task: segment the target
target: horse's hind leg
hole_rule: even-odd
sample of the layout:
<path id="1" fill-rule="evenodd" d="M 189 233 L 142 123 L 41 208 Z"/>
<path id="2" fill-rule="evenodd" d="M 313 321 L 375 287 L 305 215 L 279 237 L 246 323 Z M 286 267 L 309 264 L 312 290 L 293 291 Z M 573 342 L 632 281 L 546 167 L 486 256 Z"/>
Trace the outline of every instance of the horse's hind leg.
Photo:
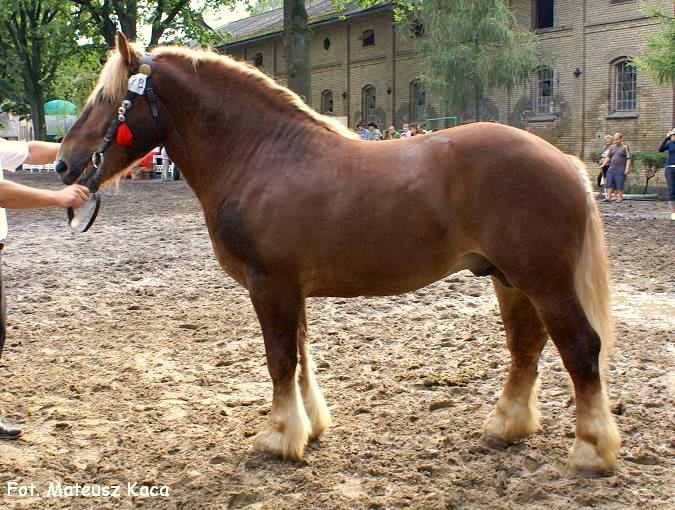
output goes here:
<path id="1" fill-rule="evenodd" d="M 269 420 L 264 429 L 255 436 L 254 443 L 257 448 L 280 456 L 285 459 L 296 460 L 302 458 L 309 436 L 311 425 L 305 410 L 297 381 L 296 372 L 298 361 L 298 326 L 304 302 L 303 298 L 294 286 L 264 277 L 260 277 L 249 283 L 250 296 L 260 323 L 264 338 L 268 368 L 273 384 L 273 400 Z"/>
<path id="2" fill-rule="evenodd" d="M 547 340 L 546 332 L 537 312 L 529 299 L 518 290 L 505 287 L 493 277 L 493 282 L 498 299 L 511 357 L 511 364 L 507 380 L 495 409 L 487 418 L 482 427 L 483 437 L 488 443 L 496 446 L 510 443 L 536 432 L 539 426 L 539 414 L 537 402 L 537 384 L 538 376 L 537 367 L 541 352 Z"/>
<path id="3" fill-rule="evenodd" d="M 569 466 L 576 469 L 606 472 L 613 468 L 621 441 L 617 427 L 610 413 L 608 400 L 601 376 L 599 355 L 601 348 L 601 339 L 588 321 L 575 292 L 571 291 L 564 294 L 539 297 L 533 299 L 549 333 L 561 355 L 564 364 L 572 379 L 575 391 L 576 409 L 576 437 L 568 462 Z"/>
<path id="4" fill-rule="evenodd" d="M 314 366 L 309 351 L 309 346 L 307 340 L 307 331 L 306 310 L 303 302 L 300 320 L 298 330 L 298 347 L 301 368 L 299 381 L 302 397 L 304 402 L 305 408 L 310 420 L 312 429 L 310 434 L 315 438 L 321 436 L 324 431 L 331 423 L 331 417 L 323 396 L 316 380 L 314 372 Z"/>

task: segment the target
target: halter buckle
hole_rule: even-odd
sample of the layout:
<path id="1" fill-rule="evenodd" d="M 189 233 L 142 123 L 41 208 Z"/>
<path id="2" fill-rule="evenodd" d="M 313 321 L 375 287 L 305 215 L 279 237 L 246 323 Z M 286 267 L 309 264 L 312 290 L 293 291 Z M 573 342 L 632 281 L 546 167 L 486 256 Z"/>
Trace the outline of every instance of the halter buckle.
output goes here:
<path id="1" fill-rule="evenodd" d="M 92 155 L 91 160 L 93 167 L 98 170 L 101 165 L 102 165 L 104 160 L 104 156 L 102 152 L 94 152 Z"/>

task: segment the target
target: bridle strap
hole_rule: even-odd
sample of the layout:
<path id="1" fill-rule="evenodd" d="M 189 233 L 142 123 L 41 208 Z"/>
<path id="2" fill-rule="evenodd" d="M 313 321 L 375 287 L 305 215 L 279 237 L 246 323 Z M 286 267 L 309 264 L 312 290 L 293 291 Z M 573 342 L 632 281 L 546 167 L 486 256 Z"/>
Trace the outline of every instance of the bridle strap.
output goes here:
<path id="1" fill-rule="evenodd" d="M 136 71 L 146 75 L 145 87 L 144 91 L 150 111 L 157 128 L 160 141 L 164 138 L 166 134 L 164 127 L 161 122 L 157 100 L 157 96 L 152 85 L 152 63 L 154 59 L 154 54 L 146 54 L 142 59 Z M 116 134 L 120 124 L 125 122 L 123 113 L 112 121 L 104 137 L 103 141 L 96 151 L 92 155 L 92 164 L 99 174 L 99 167 L 103 164 L 104 154 L 110 146 Z M 128 104 L 127 109 L 131 108 L 134 100 L 140 95 L 135 92 L 128 91 L 122 104 Z M 121 108 L 120 111 L 125 111 L 125 108 Z"/>
<path id="2" fill-rule="evenodd" d="M 157 103 L 157 97 L 152 86 L 152 78 L 151 73 L 154 56 L 153 54 L 146 54 L 141 60 L 139 67 L 139 71 L 143 65 L 147 66 L 150 71 L 147 75 L 146 81 L 145 94 L 147 99 L 148 105 L 158 130 L 158 134 L 160 135 L 160 139 L 163 139 L 165 135 L 165 131 L 160 119 L 159 111 Z"/>

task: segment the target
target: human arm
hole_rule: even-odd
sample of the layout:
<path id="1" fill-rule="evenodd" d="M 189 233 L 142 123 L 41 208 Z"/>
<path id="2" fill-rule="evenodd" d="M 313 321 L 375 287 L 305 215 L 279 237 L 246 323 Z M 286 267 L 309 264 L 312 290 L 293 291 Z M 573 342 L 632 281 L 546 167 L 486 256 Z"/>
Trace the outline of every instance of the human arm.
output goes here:
<path id="1" fill-rule="evenodd" d="M 666 152 L 668 149 L 669 142 L 671 141 L 671 136 L 667 136 L 663 141 L 659 147 L 658 150 L 660 152 Z"/>
<path id="2" fill-rule="evenodd" d="M 626 151 L 627 157 L 626 162 L 625 175 L 628 175 L 630 170 L 632 161 L 632 157 L 629 149 L 626 146 Z"/>
<path id="3" fill-rule="evenodd" d="M 83 186 L 75 184 L 61 189 L 57 191 L 51 190 L 36 189 L 6 180 L 0 181 L 0 207 L 15 209 L 41 208 L 45 207 L 56 206 L 64 208 L 71 207 L 78 208 L 88 197 L 89 193 L 88 189 Z"/>
<path id="4" fill-rule="evenodd" d="M 55 143 L 39 141 L 30 141 L 28 144 L 28 154 L 24 163 L 38 165 L 51 163 L 55 161 L 60 147 L 60 143 Z"/>

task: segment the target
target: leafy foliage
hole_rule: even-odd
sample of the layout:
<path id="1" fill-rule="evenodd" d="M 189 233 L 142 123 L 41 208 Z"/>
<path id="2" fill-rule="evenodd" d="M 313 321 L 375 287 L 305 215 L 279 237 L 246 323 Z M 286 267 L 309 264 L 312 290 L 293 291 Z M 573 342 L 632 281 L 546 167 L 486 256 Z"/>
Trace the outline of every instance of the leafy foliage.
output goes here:
<path id="1" fill-rule="evenodd" d="M 49 87 L 47 100 L 56 99 L 63 99 L 71 102 L 82 109 L 89 95 L 93 89 L 101 69 L 101 61 L 103 54 L 101 48 L 86 46 L 80 46 L 71 56 L 65 59 L 59 64 L 55 78 Z"/>
<path id="2" fill-rule="evenodd" d="M 248 11 L 253 15 L 255 15 L 271 11 L 283 7 L 283 0 L 258 0 L 249 6 Z"/>
<path id="3" fill-rule="evenodd" d="M 425 36 L 419 40 L 419 48 L 423 67 L 422 76 L 424 83 L 438 94 L 453 112 L 464 112 L 470 104 L 476 108 L 476 113 L 480 115 L 479 102 L 489 89 L 513 86 L 528 79 L 538 64 L 535 50 L 536 40 L 533 33 L 517 27 L 514 15 L 504 0 L 408 0 L 401 8 L 407 13 L 402 22 L 407 24 L 412 21 L 423 24 Z"/>
<path id="4" fill-rule="evenodd" d="M 655 11 L 650 14 L 663 20 L 663 28 L 661 32 L 648 39 L 644 53 L 644 57 L 632 59 L 631 63 L 635 66 L 651 75 L 656 84 L 662 85 L 675 83 L 675 16 L 659 11 Z"/>
<path id="5" fill-rule="evenodd" d="M 204 17 L 206 13 L 235 4 L 235 0 L 203 0 L 196 2 L 184 0 L 64 0 L 76 5 L 81 13 L 87 13 L 90 34 L 100 33 L 108 47 L 114 47 L 116 30 L 119 26 L 130 41 L 138 40 L 140 26 L 149 26 L 151 31 L 148 43 L 149 47 L 168 41 L 175 43 L 194 41 L 203 46 L 222 41 L 222 37 L 206 24 Z"/>
<path id="6" fill-rule="evenodd" d="M 57 69 L 60 63 L 76 50 L 75 38 L 80 20 L 78 16 L 74 16 L 65 0 L 0 0 L 0 87 L 2 107 L 16 114 L 26 114 L 30 108 L 35 138 L 44 138 L 44 106 L 46 91 L 55 78 Z"/>
<path id="7" fill-rule="evenodd" d="M 633 153 L 633 157 L 636 162 L 644 167 L 644 175 L 645 181 L 643 193 L 647 193 L 649 181 L 656 175 L 657 171 L 665 166 L 666 158 L 666 153 L 651 151 L 637 151 Z M 633 166 L 634 171 L 638 171 L 637 164 Z"/>

